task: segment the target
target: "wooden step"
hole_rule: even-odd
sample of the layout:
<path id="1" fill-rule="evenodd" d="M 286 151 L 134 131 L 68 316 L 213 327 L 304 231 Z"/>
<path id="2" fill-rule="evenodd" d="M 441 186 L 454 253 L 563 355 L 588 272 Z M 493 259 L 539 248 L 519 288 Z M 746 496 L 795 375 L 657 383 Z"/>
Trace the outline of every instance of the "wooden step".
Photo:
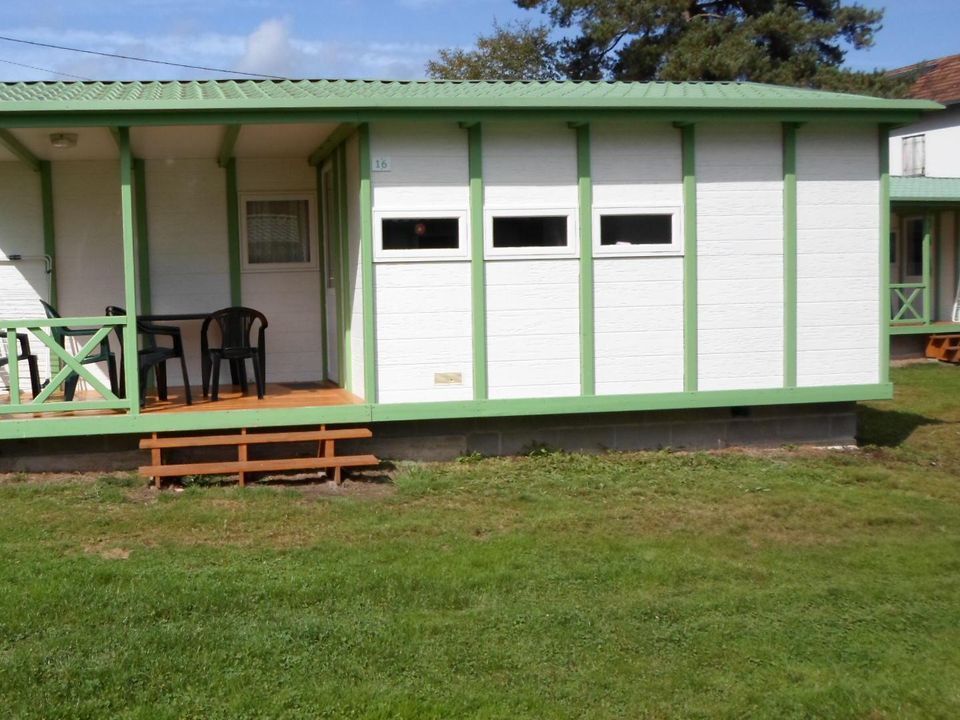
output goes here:
<path id="1" fill-rule="evenodd" d="M 246 433 L 248 434 L 178 437 L 149 438 L 140 439 L 140 449 L 165 449 L 199 447 L 226 446 L 296 442 L 372 438 L 372 432 L 367 428 L 350 428 L 344 429 L 286 432 L 278 433 Z"/>
<path id="2" fill-rule="evenodd" d="M 960 334 L 942 334 L 938 335 L 933 335 L 928 338 L 925 354 L 926 358 L 955 363 L 960 362 Z"/>
<path id="3" fill-rule="evenodd" d="M 321 457 L 236 461 L 192 463 L 183 464 L 143 466 L 139 468 L 140 474 L 150 477 L 173 477 L 193 475 L 229 475 L 244 472 L 269 472 L 347 467 L 376 466 L 380 461 L 373 455 L 356 455 L 354 456 Z"/>

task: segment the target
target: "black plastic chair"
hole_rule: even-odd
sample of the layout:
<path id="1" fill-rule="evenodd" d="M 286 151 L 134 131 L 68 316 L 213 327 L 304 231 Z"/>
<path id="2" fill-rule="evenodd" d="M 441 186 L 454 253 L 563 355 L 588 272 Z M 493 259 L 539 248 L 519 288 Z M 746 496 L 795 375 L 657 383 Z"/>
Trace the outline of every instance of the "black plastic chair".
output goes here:
<path id="1" fill-rule="evenodd" d="M 139 391 L 141 405 L 145 404 L 147 383 L 149 373 L 152 369 L 155 375 L 158 399 L 166 401 L 168 397 L 168 390 L 166 370 L 166 362 L 179 358 L 184 385 L 186 405 L 192 405 L 192 397 L 181 332 L 178 327 L 161 325 L 137 320 L 137 333 L 145 338 L 145 346 L 138 349 Z M 117 306 L 110 306 L 105 309 L 106 316 L 126 316 L 125 309 Z M 157 337 L 170 337 L 172 346 L 156 345 Z M 115 326 L 122 351 L 123 345 L 123 326 Z M 123 386 L 125 362 L 121 363 L 121 384 Z"/>
<path id="2" fill-rule="evenodd" d="M 258 311 L 244 307 L 236 306 L 215 311 L 204 322 L 201 329 L 201 355 L 203 396 L 207 397 L 212 374 L 212 384 L 211 399 L 217 401 L 218 395 L 221 360 L 230 362 L 232 375 L 239 380 L 243 393 L 247 392 L 245 361 L 249 358 L 253 366 L 258 398 L 263 399 L 265 392 L 265 330 L 268 325 L 266 317 Z M 221 346 L 210 348 L 208 333 L 211 323 L 216 323 L 221 333 Z M 259 324 L 256 344 L 251 344 L 251 335 L 255 324 Z"/>
<path id="3" fill-rule="evenodd" d="M 114 394 L 119 394 L 117 378 L 117 368 L 116 357 L 111 350 L 108 337 L 104 337 L 99 346 L 99 352 L 86 356 L 80 364 L 90 364 L 102 362 L 107 362 L 110 388 Z M 55 342 L 62 347 L 66 347 L 67 338 L 76 337 L 90 337 L 96 333 L 98 329 L 73 329 L 66 327 L 50 327 L 51 334 Z M 73 400 L 79 376 L 76 372 L 72 372 L 64 382 L 64 398 L 68 401 Z M 46 302 L 40 300 L 48 318 L 53 319 L 61 318 L 56 309 Z"/>
<path id="4" fill-rule="evenodd" d="M 17 333 L 16 336 L 20 350 L 14 349 L 15 356 L 15 362 L 26 361 L 28 365 L 32 394 L 34 398 L 40 394 L 41 390 L 37 356 L 31 352 L 28 335 L 24 333 Z M 0 367 L 8 365 L 10 361 L 10 348 L 7 348 L 8 356 L 0 356 Z"/>

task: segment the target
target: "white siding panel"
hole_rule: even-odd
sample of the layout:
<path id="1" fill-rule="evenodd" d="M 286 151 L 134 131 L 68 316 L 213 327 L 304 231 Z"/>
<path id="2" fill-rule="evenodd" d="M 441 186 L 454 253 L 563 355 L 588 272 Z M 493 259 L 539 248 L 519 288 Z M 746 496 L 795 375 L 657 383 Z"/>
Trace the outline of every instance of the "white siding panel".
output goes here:
<path id="1" fill-rule="evenodd" d="M 490 123 L 484 125 L 483 162 L 486 207 L 492 209 L 561 209 L 577 207 L 577 170 L 575 133 L 562 123 L 538 124 Z"/>
<path id="2" fill-rule="evenodd" d="M 374 125 L 371 130 L 371 157 L 388 157 L 391 162 L 390 172 L 372 172 L 374 210 L 378 211 L 447 210 L 467 210 L 469 201 L 469 178 L 467 132 L 453 123 L 431 124 L 402 123 Z"/>
<path id="3" fill-rule="evenodd" d="M 635 207 L 678 206 L 682 205 L 682 154 L 680 132 L 669 125 L 639 125 L 635 123 L 595 123 L 591 129 L 591 159 L 594 203 L 595 207 Z"/>
<path id="4" fill-rule="evenodd" d="M 671 392 L 683 390 L 683 290 L 681 257 L 661 258 L 611 258 L 597 259 L 594 266 L 595 308 L 596 390 L 598 394 L 617 394 Z"/>
<path id="5" fill-rule="evenodd" d="M 146 180 L 152 312 L 166 314 L 208 312 L 230 305 L 226 201 L 224 171 L 209 160 L 146 161 Z M 192 384 L 200 384 L 200 330 L 202 323 L 198 321 L 180 324 Z M 178 363 L 168 363 L 168 382 L 173 385 L 183 384 Z"/>
<path id="6" fill-rule="evenodd" d="M 473 399 L 472 335 L 470 265 L 466 262 L 444 263 L 379 263 L 376 267 L 377 343 L 379 400 L 384 403 Z M 437 384 L 435 375 L 440 373 L 460 373 L 461 383 L 448 385 Z"/>
<path id="7" fill-rule="evenodd" d="M 783 202 L 781 129 L 778 125 L 728 126 L 699 126 L 696 153 L 697 166 L 699 342 L 699 389 L 714 390 L 781 387 L 783 382 Z"/>
<path id="8" fill-rule="evenodd" d="M 361 251 L 360 208 L 359 139 L 355 134 L 346 142 L 346 184 L 349 252 L 348 259 L 347 295 L 352 299 L 352 313 L 350 321 L 352 346 L 349 350 L 352 366 L 352 392 L 359 397 L 364 397 L 365 388 L 364 375 L 365 369 L 364 348 L 365 342 L 363 316 L 363 289 L 360 257 Z"/>
<path id="9" fill-rule="evenodd" d="M 0 262 L 0 317 L 11 318 L 45 317 L 39 299 L 49 299 L 49 281 L 43 260 L 35 258 L 44 255 L 40 183 L 39 176 L 21 163 L 3 162 L 0 166 L 0 184 L 3 188 L 0 198 L 0 260 L 19 253 L 25 259 L 9 264 Z M 48 375 L 48 353 L 38 340 L 31 339 L 31 350 L 38 358 L 42 378 Z M 19 365 L 21 390 L 29 392 L 30 386 L 27 363 L 22 361 Z M 7 390 L 9 365 L 0 368 L 0 389 Z M 9 357 L 5 340 L 0 337 L 0 343 L 4 356 Z"/>
<path id="10" fill-rule="evenodd" d="M 559 260 L 525 261 L 489 261 L 486 266 L 487 285 L 488 377 L 490 398 L 566 396 L 580 394 L 579 329 L 579 269 L 577 260 Z M 530 346 L 541 348 L 539 353 L 531 355 Z"/>
<path id="11" fill-rule="evenodd" d="M 798 130 L 798 385 L 812 386 L 872 383 L 879 381 L 879 195 L 877 134 L 862 127 L 809 125 Z"/>

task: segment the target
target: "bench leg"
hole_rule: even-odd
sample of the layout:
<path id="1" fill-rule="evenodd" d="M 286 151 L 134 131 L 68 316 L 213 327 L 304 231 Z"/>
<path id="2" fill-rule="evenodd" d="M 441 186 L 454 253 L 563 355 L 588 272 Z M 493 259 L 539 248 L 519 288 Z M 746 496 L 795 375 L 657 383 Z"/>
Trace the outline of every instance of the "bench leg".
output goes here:
<path id="1" fill-rule="evenodd" d="M 238 445 L 238 460 L 242 463 L 246 463 L 248 459 L 248 447 L 246 443 Z M 246 473 L 242 470 L 238 473 L 239 483 L 239 487 L 245 487 Z M 241 428 L 241 436 L 246 436 L 247 432 L 245 428 Z"/>
<path id="2" fill-rule="evenodd" d="M 162 451 L 158 448 L 151 449 L 151 461 L 154 466 L 160 466 L 162 463 Z M 154 480 L 155 487 L 158 491 L 161 487 L 161 480 L 160 476 L 155 476 Z M 152 439 L 157 440 L 157 433 L 152 433 Z"/>

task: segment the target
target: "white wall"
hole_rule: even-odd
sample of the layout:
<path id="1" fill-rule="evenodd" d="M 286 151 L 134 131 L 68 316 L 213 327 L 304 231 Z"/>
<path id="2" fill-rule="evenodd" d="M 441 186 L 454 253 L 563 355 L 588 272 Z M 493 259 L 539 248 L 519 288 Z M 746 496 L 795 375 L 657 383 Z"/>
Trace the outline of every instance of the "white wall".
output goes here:
<path id="1" fill-rule="evenodd" d="M 579 310 L 579 267 L 576 259 L 511 260 L 499 259 L 486 262 L 488 376 L 489 398 L 539 397 L 576 395 L 580 393 Z M 576 212 L 578 202 L 576 144 L 576 134 L 563 123 L 539 124 L 489 123 L 483 129 L 483 163 L 486 209 L 561 209 Z M 578 243 L 576 223 L 570 241 Z"/>
<path id="2" fill-rule="evenodd" d="M 375 267 L 377 322 L 378 400 L 384 403 L 473 399 L 473 378 L 470 262 L 466 260 L 435 262 L 378 262 Z M 374 125 L 371 130 L 371 156 L 391 158 L 391 172 L 372 172 L 374 212 L 407 211 L 469 213 L 469 174 L 467 132 L 454 124 L 419 124 Z M 459 374 L 461 382 L 450 384 L 437 383 L 436 374 Z M 469 228 L 461 241 L 469 248 Z"/>
<path id="3" fill-rule="evenodd" d="M 299 271 L 243 271 L 241 278 L 241 295 L 243 304 L 263 312 L 270 323 L 266 333 L 268 382 L 297 382 L 318 381 L 322 379 L 321 290 L 319 269 Z M 238 192 L 268 192 L 303 191 L 316 192 L 316 171 L 302 159 L 242 159 L 237 161 Z M 319 252 L 318 242 L 315 236 L 312 254 Z"/>
<path id="4" fill-rule="evenodd" d="M 0 166 L 0 226 L 0 297 L 2 301 L 0 315 L 10 318 L 45 317 L 39 299 L 49 300 L 49 280 L 42 260 L 26 259 L 30 256 L 42 256 L 44 252 L 43 242 L 40 176 L 20 162 L 2 162 Z M 48 377 L 48 351 L 39 341 L 30 337 L 31 352 L 39 356 L 41 377 Z M 27 363 L 23 362 L 19 364 L 21 390 L 29 392 L 30 386 Z M 7 390 L 9 365 L 0 368 L 0 389 Z M 9 255 L 21 254 L 25 259 L 10 263 L 4 262 Z M 3 356 L 9 357 L 4 336 L 0 340 Z"/>
<path id="5" fill-rule="evenodd" d="M 697 127 L 696 163 L 698 216 L 699 390 L 717 390 L 783 387 L 783 208 L 782 133 L 780 125 L 737 125 L 701 125 Z"/>
<path id="6" fill-rule="evenodd" d="M 890 136 L 890 172 L 894 175 L 902 175 L 902 137 L 920 134 L 925 134 L 926 177 L 960 177 L 960 106 L 953 106 L 942 112 L 929 113 L 916 123 L 892 130 Z"/>
<path id="7" fill-rule="evenodd" d="M 148 160 L 145 165 L 152 312 L 158 314 L 210 312 L 230 305 L 229 257 L 226 203 L 225 173 L 214 161 L 207 159 Z M 179 323 L 184 343 L 191 383 L 198 386 L 201 382 L 200 359 L 200 320 Z M 179 363 L 171 362 L 166 368 L 170 385 L 182 385 Z"/>
<path id="8" fill-rule="evenodd" d="M 624 257 L 620 258 L 598 258 L 594 261 L 596 394 L 674 392 L 683 390 L 683 257 Z M 592 126 L 591 166 L 595 208 L 638 207 L 682 207 L 682 152 L 680 132 L 669 125 L 639 125 L 635 123 L 598 123 Z"/>
<path id="9" fill-rule="evenodd" d="M 834 126 L 809 123 L 798 130 L 798 385 L 813 386 L 875 383 L 879 381 L 879 157 L 876 129 L 853 125 Z"/>

